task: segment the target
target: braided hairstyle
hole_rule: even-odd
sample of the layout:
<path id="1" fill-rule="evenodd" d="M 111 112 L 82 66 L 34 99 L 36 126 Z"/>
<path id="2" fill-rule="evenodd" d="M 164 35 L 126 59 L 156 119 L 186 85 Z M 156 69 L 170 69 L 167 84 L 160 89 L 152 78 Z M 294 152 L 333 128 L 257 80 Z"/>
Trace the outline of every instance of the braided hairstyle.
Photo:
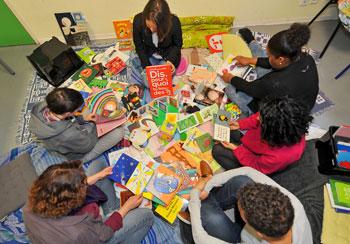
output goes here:
<path id="1" fill-rule="evenodd" d="M 289 58 L 293 62 L 299 59 L 301 52 L 301 48 L 309 41 L 310 37 L 310 30 L 308 26 L 304 24 L 294 23 L 289 29 L 279 32 L 273 36 L 271 38 L 268 43 L 268 48 L 271 54 L 276 57 L 280 57 L 280 56 Z"/>

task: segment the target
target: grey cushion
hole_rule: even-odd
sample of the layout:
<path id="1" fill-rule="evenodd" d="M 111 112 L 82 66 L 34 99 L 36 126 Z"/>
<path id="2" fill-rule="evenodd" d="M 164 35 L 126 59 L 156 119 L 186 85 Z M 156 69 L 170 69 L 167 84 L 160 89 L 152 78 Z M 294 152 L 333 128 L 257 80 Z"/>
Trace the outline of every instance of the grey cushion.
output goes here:
<path id="1" fill-rule="evenodd" d="M 26 153 L 19 156 L 14 160 L 5 165 L 0 167 L 0 195 L 2 200 L 0 210 L 0 218 L 2 218 L 10 213 L 23 206 L 27 199 L 28 194 L 28 190 L 32 183 L 37 177 L 36 171 L 32 164 L 32 162 L 29 154 Z"/>

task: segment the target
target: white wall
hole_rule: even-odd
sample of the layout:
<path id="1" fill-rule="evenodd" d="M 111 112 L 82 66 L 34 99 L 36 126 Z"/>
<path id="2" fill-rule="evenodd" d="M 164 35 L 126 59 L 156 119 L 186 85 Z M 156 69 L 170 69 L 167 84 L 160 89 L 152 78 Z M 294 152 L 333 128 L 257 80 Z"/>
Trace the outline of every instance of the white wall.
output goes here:
<path id="1" fill-rule="evenodd" d="M 145 0 L 37 0 L 5 0 L 6 3 L 36 41 L 42 42 L 51 38 L 51 36 L 56 36 L 63 39 L 59 28 L 53 13 L 64 12 L 82 12 L 85 16 L 89 25 L 89 32 L 92 39 L 107 38 L 115 38 L 112 20 L 117 19 L 124 19 L 134 15 L 142 10 L 147 1 Z M 299 21 L 300 22 L 307 22 L 330 0 L 319 0 L 317 4 L 311 4 L 303 7 L 299 6 L 299 0 L 192 0 L 168 0 L 172 12 L 180 16 L 207 15 L 224 15 L 235 16 L 234 26 L 288 23 Z M 329 7 L 319 19 L 328 19 L 337 17 L 337 11 L 335 7 Z"/>

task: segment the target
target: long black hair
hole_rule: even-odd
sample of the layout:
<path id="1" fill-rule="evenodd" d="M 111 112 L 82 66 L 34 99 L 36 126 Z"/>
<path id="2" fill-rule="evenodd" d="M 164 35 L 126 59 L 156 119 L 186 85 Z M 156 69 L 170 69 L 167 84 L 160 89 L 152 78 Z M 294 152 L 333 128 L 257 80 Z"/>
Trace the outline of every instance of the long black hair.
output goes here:
<path id="1" fill-rule="evenodd" d="M 275 146 L 280 147 L 293 145 L 299 142 L 308 131 L 309 125 L 313 118 L 305 106 L 297 100 L 291 98 L 287 96 L 282 96 L 284 97 L 268 98 L 264 99 L 260 104 L 260 110 L 261 138 L 271 146 Z"/>
<path id="2" fill-rule="evenodd" d="M 293 62 L 299 59 L 301 52 L 301 48 L 307 43 L 310 38 L 310 30 L 308 26 L 304 24 L 294 23 L 289 29 L 279 32 L 273 36 L 271 38 L 268 43 L 268 48 L 271 54 L 276 57 L 280 57 L 280 56 L 289 58 Z"/>
<path id="3" fill-rule="evenodd" d="M 163 41 L 165 38 L 170 32 L 172 28 L 172 16 L 168 3 L 164 0 L 149 0 L 144 9 L 142 14 L 143 18 L 143 23 L 145 27 L 146 25 L 146 20 L 150 20 L 155 22 L 157 26 L 157 33 L 159 40 L 159 41 Z"/>

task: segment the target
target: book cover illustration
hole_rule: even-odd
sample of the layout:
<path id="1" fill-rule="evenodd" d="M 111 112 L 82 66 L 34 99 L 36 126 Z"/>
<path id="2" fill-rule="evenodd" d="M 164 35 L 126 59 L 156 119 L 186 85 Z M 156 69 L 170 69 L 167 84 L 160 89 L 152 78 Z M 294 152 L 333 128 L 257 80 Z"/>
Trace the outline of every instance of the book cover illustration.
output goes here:
<path id="1" fill-rule="evenodd" d="M 331 179 L 329 180 L 335 204 L 341 206 L 345 207 L 350 208 L 350 182 L 340 181 Z"/>
<path id="2" fill-rule="evenodd" d="M 66 41 L 67 45 L 74 46 L 85 46 L 89 44 L 90 44 L 90 40 L 87 29 L 85 18 L 82 13 L 78 12 L 66 12 L 62 13 L 55 13 L 55 17 L 58 23 L 62 33 Z"/>
<path id="3" fill-rule="evenodd" d="M 97 136 L 100 137 L 106 134 L 116 128 L 123 125 L 127 120 L 126 116 L 122 116 L 121 118 L 106 122 L 102 123 L 100 123 L 96 124 Z"/>
<path id="4" fill-rule="evenodd" d="M 84 80 L 80 79 L 79 79 L 75 81 L 69 86 L 67 87 L 73 89 L 80 92 L 85 92 L 89 94 L 93 92 L 92 91 L 90 87 L 86 84 Z"/>
<path id="5" fill-rule="evenodd" d="M 166 64 L 165 65 L 149 66 L 146 67 L 146 75 L 150 90 L 150 94 L 152 98 L 157 98 L 167 96 L 173 96 L 172 77 L 171 65 Z"/>
<path id="6" fill-rule="evenodd" d="M 151 179 L 149 183 L 146 187 L 146 190 L 151 193 L 158 198 L 167 205 L 169 205 L 169 204 L 176 194 L 177 192 L 180 188 L 182 184 L 183 179 L 178 176 L 175 172 L 168 168 L 162 165 L 160 165 L 154 172 L 154 174 Z"/>
<path id="7" fill-rule="evenodd" d="M 119 50 L 123 51 L 132 49 L 132 24 L 130 20 L 114 20 L 113 23 L 114 28 L 116 35 L 117 41 L 119 44 Z"/>
<path id="8" fill-rule="evenodd" d="M 178 114 L 176 113 L 167 113 L 164 121 L 160 128 L 159 138 L 164 141 L 167 142 L 169 142 L 174 136 L 176 132 L 177 127 L 177 123 L 176 125 Z"/>
<path id="9" fill-rule="evenodd" d="M 331 186 L 328 182 L 326 185 L 326 191 L 327 189 L 329 199 L 332 207 L 339 210 L 350 211 L 350 208 L 338 205 L 335 203 L 333 193 L 331 187 Z"/>
<path id="10" fill-rule="evenodd" d="M 225 96 L 224 92 L 219 91 L 206 86 L 203 86 L 201 90 L 196 92 L 196 97 L 195 95 L 194 102 L 206 106 L 216 104 L 220 105 L 226 102 L 227 98 Z"/>
<path id="11" fill-rule="evenodd" d="M 237 120 L 239 117 L 241 113 L 241 111 L 237 104 L 230 102 L 232 103 L 229 103 L 225 104 L 224 109 L 225 107 L 225 110 L 231 114 L 232 119 Z"/>
<path id="12" fill-rule="evenodd" d="M 116 98 L 112 89 L 105 89 L 101 91 L 90 96 L 87 100 L 87 105 L 91 113 L 95 114 L 96 116 L 96 122 L 97 124 L 119 119 L 123 116 L 124 116 L 126 112 L 126 108 L 119 108 L 119 104 Z"/>
<path id="13" fill-rule="evenodd" d="M 165 207 L 161 205 L 158 205 L 155 210 L 156 214 L 157 213 L 171 224 L 173 224 L 178 214 L 181 210 L 183 205 L 183 203 L 182 199 L 178 196 L 174 195 L 176 196 L 169 202 L 168 206 Z"/>
<path id="14" fill-rule="evenodd" d="M 250 49 L 246 42 L 238 35 L 232 34 L 222 34 L 223 56 L 224 61 L 230 54 L 234 56 L 234 57 L 240 55 L 246 57 L 252 57 L 252 54 Z"/>
<path id="15" fill-rule="evenodd" d="M 214 53 L 210 55 L 205 58 L 206 62 L 211 66 L 213 70 L 217 70 L 222 67 L 222 66 L 224 62 L 224 60 L 222 58 L 222 54 L 220 53 Z"/>
<path id="16" fill-rule="evenodd" d="M 242 77 L 240 78 L 246 79 L 249 74 L 253 68 L 253 67 L 249 65 L 247 66 L 239 66 L 234 58 L 235 56 L 234 57 L 231 53 L 225 60 L 223 64 L 219 70 L 217 70 L 217 73 L 222 76 L 223 74 L 227 72 L 235 76 Z"/>
<path id="17" fill-rule="evenodd" d="M 180 119 L 177 123 L 179 132 L 181 133 L 185 131 L 198 125 L 199 125 L 199 123 L 194 114 L 191 114 L 185 117 L 186 118 Z"/>
<path id="18" fill-rule="evenodd" d="M 204 134 L 203 130 L 202 132 L 198 127 L 194 127 L 189 130 L 188 130 L 187 134 L 187 138 L 185 142 L 183 144 L 182 148 L 189 152 L 193 154 L 199 153 L 200 151 L 199 147 L 198 146 L 195 141 L 195 137 L 196 138 Z"/>
<path id="19" fill-rule="evenodd" d="M 218 53 L 223 52 L 222 39 L 222 34 L 226 34 L 226 32 L 220 32 L 222 33 L 217 33 L 209 35 L 208 35 L 205 37 L 210 51 L 212 53 Z"/>
<path id="20" fill-rule="evenodd" d="M 98 71 L 96 70 L 92 67 L 86 64 L 84 64 L 72 77 L 72 79 L 73 81 L 81 79 L 85 81 L 88 85 L 89 83 L 89 82 L 93 80 L 96 75 L 97 75 Z"/>
<path id="21" fill-rule="evenodd" d="M 162 161 L 169 164 L 177 162 L 182 164 L 184 168 L 188 169 L 189 168 L 195 168 L 197 167 L 197 163 L 196 161 L 190 153 L 184 150 L 181 146 L 180 142 L 178 142 L 171 146 L 165 151 L 160 155 Z"/>
<path id="22" fill-rule="evenodd" d="M 135 110 L 141 107 L 143 102 L 144 90 L 145 89 L 140 86 L 142 85 L 132 84 L 130 85 L 129 85 L 125 91 L 125 93 L 121 100 L 125 108 L 129 111 Z"/>
<path id="23" fill-rule="evenodd" d="M 117 57 L 114 58 L 106 63 L 105 66 L 111 74 L 112 75 L 116 75 L 122 71 L 122 70 L 126 68 L 126 64 L 125 63 L 121 58 L 117 56 Z"/>
<path id="24" fill-rule="evenodd" d="M 151 117 L 152 116 L 145 116 L 145 117 L 127 126 L 127 131 L 126 138 L 131 141 L 132 145 L 138 149 L 142 149 L 146 147 L 147 147 L 150 138 L 154 135 L 159 132 L 159 130 L 155 122 Z"/>
<path id="25" fill-rule="evenodd" d="M 119 50 L 119 43 L 116 43 L 116 45 L 108 48 L 105 52 L 96 54 L 92 59 L 91 61 L 91 65 L 93 65 L 99 63 L 103 63 L 101 64 L 105 67 L 108 62 L 116 57 L 119 57 L 125 64 L 129 58 L 129 55 L 128 55 L 124 53 Z"/>
<path id="26" fill-rule="evenodd" d="M 201 152 L 206 152 L 212 149 L 213 145 L 213 141 L 211 135 L 208 133 L 206 133 L 202 135 L 198 137 L 197 137 L 194 139 L 197 144 L 199 147 Z"/>
<path id="27" fill-rule="evenodd" d="M 79 57 L 87 64 L 89 64 L 94 56 L 96 55 L 95 52 L 88 47 L 86 47 L 82 49 L 81 50 L 76 52 Z"/>
<path id="28" fill-rule="evenodd" d="M 214 115 L 214 134 L 213 136 L 214 140 L 221 141 L 230 142 L 230 129 L 229 124 L 231 117 L 230 113 L 226 111 L 220 109 L 216 115 Z"/>
<path id="29" fill-rule="evenodd" d="M 112 180 L 125 186 L 127 182 L 133 173 L 139 162 L 125 153 L 123 153 L 119 158 L 115 164 L 113 168 L 113 172 L 111 175 L 107 176 Z"/>
<path id="30" fill-rule="evenodd" d="M 132 192 L 137 195 L 143 192 L 146 186 L 151 178 L 153 174 L 153 170 L 149 168 L 142 163 L 140 162 L 137 166 L 132 174 L 126 184 L 126 187 Z"/>
<path id="31" fill-rule="evenodd" d="M 101 79 L 95 78 L 89 83 L 88 87 L 89 86 L 91 88 L 98 89 L 100 90 L 106 88 L 107 84 L 108 84 L 108 80 Z"/>

